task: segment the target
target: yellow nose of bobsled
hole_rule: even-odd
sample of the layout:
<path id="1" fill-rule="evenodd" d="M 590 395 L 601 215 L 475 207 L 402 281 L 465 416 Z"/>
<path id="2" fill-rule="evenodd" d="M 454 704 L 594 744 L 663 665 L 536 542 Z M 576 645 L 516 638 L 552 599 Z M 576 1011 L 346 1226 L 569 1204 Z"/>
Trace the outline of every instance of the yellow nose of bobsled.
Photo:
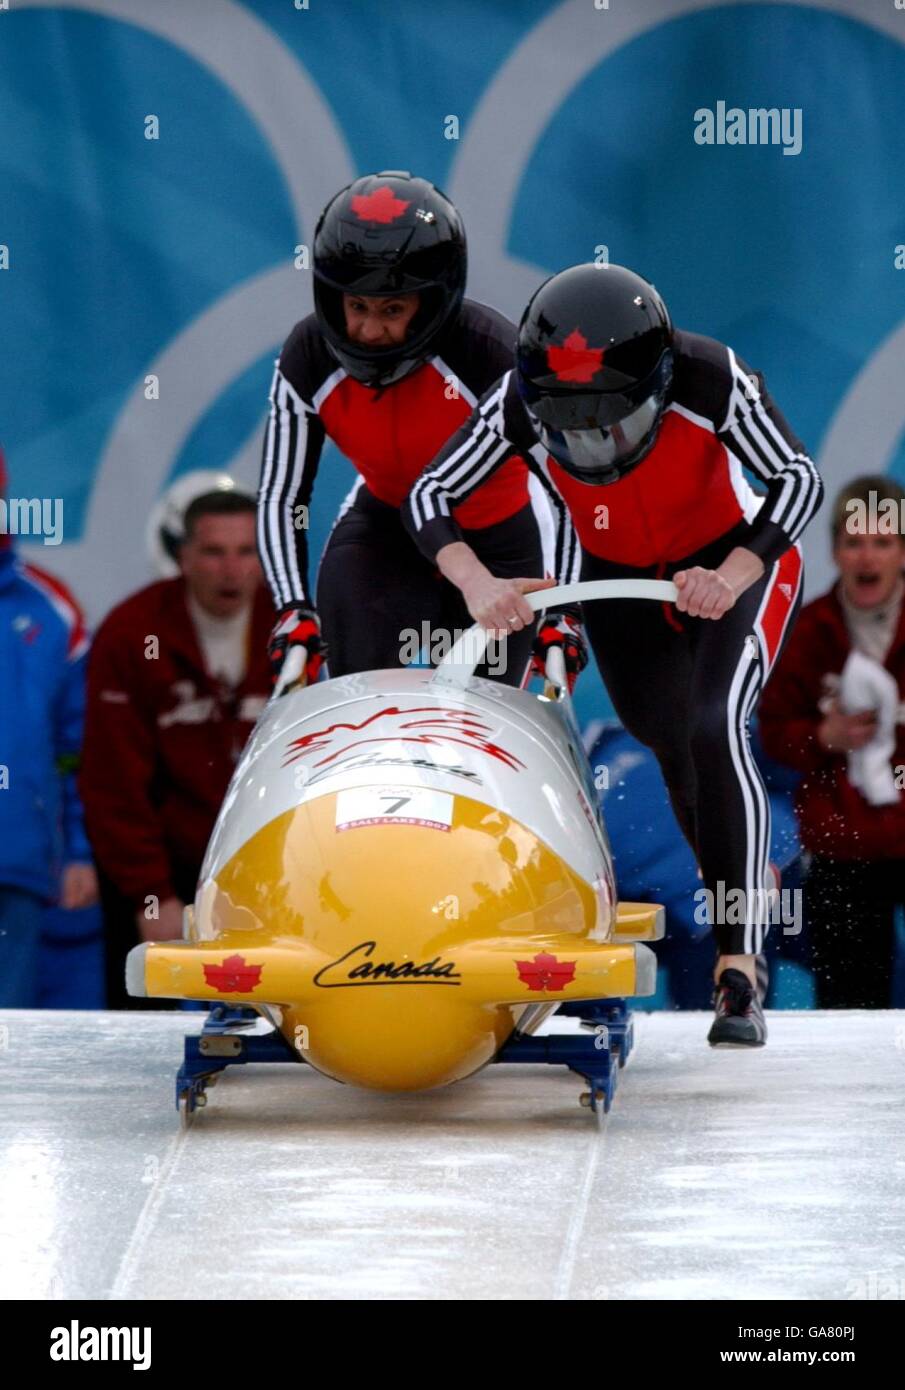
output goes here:
<path id="1" fill-rule="evenodd" d="M 604 886 L 588 884 L 532 832 L 506 813 L 459 795 L 446 822 L 423 817 L 411 825 L 394 818 L 344 822 L 335 792 L 304 803 L 262 826 L 200 891 L 188 941 L 139 947 L 130 959 L 132 993 L 279 1007 L 281 1031 L 311 1065 L 338 1080 L 385 1090 L 421 1089 L 454 1082 L 489 1062 L 507 1040 L 527 1004 L 647 993 L 645 948 L 618 941 L 614 907 Z"/>

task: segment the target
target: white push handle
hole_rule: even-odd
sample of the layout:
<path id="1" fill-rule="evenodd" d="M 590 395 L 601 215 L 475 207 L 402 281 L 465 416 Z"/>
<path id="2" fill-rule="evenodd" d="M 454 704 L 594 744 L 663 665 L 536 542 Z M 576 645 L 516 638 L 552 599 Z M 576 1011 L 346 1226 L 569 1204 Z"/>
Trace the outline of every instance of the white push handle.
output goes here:
<path id="1" fill-rule="evenodd" d="M 544 677 L 544 696 L 547 700 L 555 702 L 570 728 L 576 748 L 580 748 L 582 744 L 581 735 L 575 712 L 571 694 L 563 647 L 559 645 L 548 647 L 546 654 Z"/>
<path id="2" fill-rule="evenodd" d="M 528 593 L 523 596 L 534 611 L 548 610 L 565 603 L 586 602 L 602 599 L 632 598 L 659 601 L 675 601 L 678 591 L 674 583 L 664 580 L 626 579 L 578 581 Z"/>
<path id="3" fill-rule="evenodd" d="M 678 591 L 672 581 L 636 579 L 614 579 L 577 582 L 534 591 L 523 596 L 534 612 L 552 609 L 566 603 L 589 602 L 604 599 L 643 599 L 663 602 L 675 601 Z M 465 687 L 484 658 L 489 637 L 488 631 L 476 623 L 460 637 L 438 667 L 432 678 L 432 683 Z"/>
<path id="4" fill-rule="evenodd" d="M 302 680 L 307 662 L 307 651 L 304 646 L 294 645 L 289 648 L 273 690 L 272 699 L 277 699 Z"/>
<path id="5" fill-rule="evenodd" d="M 550 698 L 568 698 L 568 678 L 563 647 L 556 645 L 549 648 L 546 654 L 545 667 L 545 693 Z"/>

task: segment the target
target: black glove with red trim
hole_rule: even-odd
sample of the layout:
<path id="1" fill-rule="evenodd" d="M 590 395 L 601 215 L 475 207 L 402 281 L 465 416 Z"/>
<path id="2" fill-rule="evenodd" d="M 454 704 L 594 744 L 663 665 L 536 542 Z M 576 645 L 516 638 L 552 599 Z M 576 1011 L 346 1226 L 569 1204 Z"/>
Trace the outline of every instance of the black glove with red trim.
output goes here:
<path id="1" fill-rule="evenodd" d="M 279 616 L 268 641 L 268 651 L 273 681 L 276 683 L 289 650 L 294 647 L 303 647 L 307 653 L 305 671 L 305 684 L 314 684 L 326 655 L 326 649 L 322 638 L 318 616 L 313 609 L 300 605 L 284 608 Z"/>
<path id="2" fill-rule="evenodd" d="M 588 650 L 580 620 L 570 612 L 550 612 L 545 615 L 533 643 L 531 672 L 541 676 L 545 675 L 547 652 L 552 646 L 562 646 L 569 689 L 571 694 L 578 676 L 588 663 Z"/>

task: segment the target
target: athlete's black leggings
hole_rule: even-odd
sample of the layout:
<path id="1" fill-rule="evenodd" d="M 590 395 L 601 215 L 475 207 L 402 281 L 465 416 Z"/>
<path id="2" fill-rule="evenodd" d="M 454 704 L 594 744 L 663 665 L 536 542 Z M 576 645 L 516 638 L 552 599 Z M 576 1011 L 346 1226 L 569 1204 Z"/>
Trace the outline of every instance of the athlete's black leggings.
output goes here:
<path id="1" fill-rule="evenodd" d="M 760 952 L 769 922 L 769 899 L 764 897 L 770 838 L 769 800 L 749 747 L 748 722 L 765 681 L 792 626 L 800 602 L 801 554 L 793 547 L 739 598 L 733 608 L 719 620 L 692 619 L 669 606 L 645 600 L 607 600 L 583 605 L 584 627 L 618 716 L 628 731 L 656 754 L 678 822 L 696 856 L 717 916 L 721 901 L 728 905 L 727 922 L 713 921 L 717 948 L 722 955 Z M 736 544 L 743 544 L 739 533 L 732 533 L 684 560 L 656 570 L 613 565 L 585 553 L 582 579 L 672 577 L 676 571 L 696 565 L 715 569 Z"/>
<path id="2" fill-rule="evenodd" d="M 317 606 L 327 647 L 327 666 L 331 677 L 410 664 L 423 636 L 426 659 L 442 657 L 456 635 L 474 625 L 459 590 L 442 577 L 435 566 L 423 557 L 403 527 L 398 510 L 374 498 L 362 484 L 351 506 L 341 515 L 329 537 L 318 572 Z M 544 565 L 539 527 L 531 505 L 527 505 L 513 516 L 484 529 L 464 531 L 464 538 L 488 569 L 498 577 L 544 577 Z M 527 674 L 535 625 L 489 646 L 487 659 L 477 673 L 518 687 Z"/>

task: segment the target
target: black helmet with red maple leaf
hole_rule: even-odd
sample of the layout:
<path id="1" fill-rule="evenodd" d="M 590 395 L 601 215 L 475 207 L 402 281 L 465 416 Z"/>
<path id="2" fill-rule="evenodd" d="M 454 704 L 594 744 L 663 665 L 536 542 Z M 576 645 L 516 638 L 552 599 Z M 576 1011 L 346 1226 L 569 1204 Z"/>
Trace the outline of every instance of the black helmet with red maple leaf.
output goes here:
<path id="1" fill-rule="evenodd" d="M 361 177 L 336 195 L 321 214 L 315 233 L 313 255 L 315 310 L 322 333 L 333 355 L 351 377 L 372 386 L 388 386 L 434 355 L 437 340 L 457 314 L 463 298 L 467 268 L 466 239 L 461 217 L 452 203 L 429 181 L 398 170 Z M 414 293 L 419 293 L 419 305 L 403 344 L 377 347 L 351 341 L 347 334 L 343 309 L 343 293 L 379 298 Z"/>
<path id="2" fill-rule="evenodd" d="M 517 382 L 536 431 L 545 448 L 565 471 L 584 482 L 602 485 L 620 480 L 642 461 L 656 441 L 667 399 L 673 368 L 673 326 L 666 306 L 654 286 L 624 266 L 585 264 L 562 271 L 545 282 L 530 300 L 520 323 L 517 346 Z"/>

